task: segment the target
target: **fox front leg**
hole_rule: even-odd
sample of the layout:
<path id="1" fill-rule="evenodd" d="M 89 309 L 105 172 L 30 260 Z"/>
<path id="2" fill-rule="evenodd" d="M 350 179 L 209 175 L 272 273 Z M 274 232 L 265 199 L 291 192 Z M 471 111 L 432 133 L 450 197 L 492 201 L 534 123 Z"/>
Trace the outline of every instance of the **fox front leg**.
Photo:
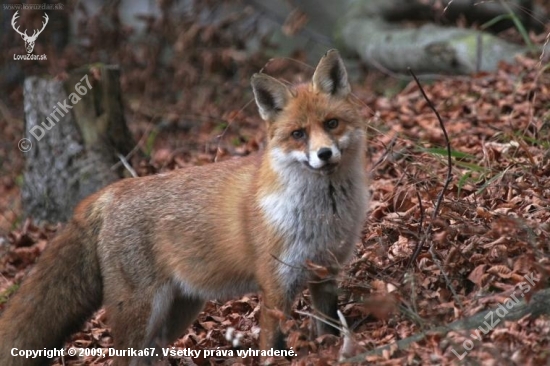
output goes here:
<path id="1" fill-rule="evenodd" d="M 280 323 L 285 317 L 289 316 L 293 300 L 294 299 L 283 295 L 285 291 L 277 284 L 270 284 L 262 287 L 262 301 L 260 317 L 260 325 L 261 329 L 260 338 L 260 349 L 265 350 L 272 348 L 279 350 L 283 350 L 287 349 L 286 339 L 280 328 Z"/>
<path id="2" fill-rule="evenodd" d="M 334 321 L 339 318 L 337 317 L 338 303 L 338 289 L 335 277 L 319 278 L 315 276 L 309 281 L 308 286 L 311 296 L 314 310 L 320 313 L 320 318 L 327 318 L 328 321 Z M 339 335 L 339 330 L 338 329 L 321 320 L 316 320 L 316 335 L 330 334 Z"/>

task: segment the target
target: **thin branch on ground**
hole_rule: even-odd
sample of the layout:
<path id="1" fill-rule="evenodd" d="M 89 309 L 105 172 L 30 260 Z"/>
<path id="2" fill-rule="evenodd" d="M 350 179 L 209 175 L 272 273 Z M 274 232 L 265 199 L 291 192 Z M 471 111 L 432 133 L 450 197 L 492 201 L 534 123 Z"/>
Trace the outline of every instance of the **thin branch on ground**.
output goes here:
<path id="1" fill-rule="evenodd" d="M 431 101 L 426 94 L 422 86 L 413 71 L 409 67 L 409 71 L 414 79 L 419 88 L 421 93 L 431 109 L 437 117 L 440 126 L 443 132 L 445 140 L 447 153 L 447 174 L 445 182 L 442 189 L 437 198 L 433 213 L 429 224 L 425 231 L 418 248 L 413 255 L 409 263 L 413 263 L 416 259 L 428 238 L 432 234 L 433 225 L 439 213 L 440 207 L 449 185 L 453 178 L 452 169 L 452 158 L 450 141 L 442 119 L 439 113 Z M 435 264 L 437 265 L 444 277 L 447 285 L 460 308 L 462 308 L 462 304 L 448 276 L 443 269 L 433 249 L 434 242 L 431 242 L 429 251 Z"/>
<path id="2" fill-rule="evenodd" d="M 359 362 L 364 362 L 367 356 L 380 355 L 386 351 L 395 350 L 403 350 L 411 346 L 411 344 L 419 342 L 429 335 L 433 336 L 436 334 L 446 335 L 452 331 L 456 332 L 475 329 L 481 326 L 486 322 L 489 315 L 496 310 L 493 308 L 478 313 L 468 318 L 458 320 L 447 325 L 439 326 L 410 336 L 393 343 L 379 347 L 375 349 L 355 356 L 345 360 L 346 363 Z M 496 327 L 503 325 L 508 321 L 515 321 L 529 315 L 534 319 L 542 315 L 546 315 L 550 314 L 550 289 L 545 289 L 534 294 L 529 304 L 523 299 L 504 316 L 499 323 L 495 323 Z"/>
<path id="3" fill-rule="evenodd" d="M 412 263 L 418 256 L 423 246 L 422 234 L 422 230 L 424 221 L 424 217 L 425 213 L 420 194 L 419 194 L 418 190 L 415 190 L 418 202 L 420 212 L 419 227 L 419 237 L 420 239 L 416 245 L 415 249 L 412 256 L 407 264 L 406 269 L 410 268 L 410 266 Z"/>

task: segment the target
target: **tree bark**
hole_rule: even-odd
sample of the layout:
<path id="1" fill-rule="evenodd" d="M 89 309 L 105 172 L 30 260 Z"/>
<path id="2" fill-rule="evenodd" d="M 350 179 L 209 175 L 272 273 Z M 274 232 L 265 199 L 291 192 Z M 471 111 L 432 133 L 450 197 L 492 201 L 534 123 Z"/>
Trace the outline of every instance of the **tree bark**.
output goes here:
<path id="1" fill-rule="evenodd" d="M 419 28 L 404 28 L 398 25 L 376 18 L 359 18 L 346 21 L 341 28 L 339 38 L 346 48 L 356 51 L 365 63 L 374 68 L 385 69 L 395 72 L 406 73 L 409 67 L 417 73 L 467 74 L 479 71 L 492 71 L 496 69 L 500 61 L 513 62 L 516 55 L 525 51 L 525 48 L 502 40 L 490 34 L 474 30 L 451 27 L 443 27 L 431 24 L 427 24 Z"/>
<path id="2" fill-rule="evenodd" d="M 481 25 L 494 20 L 494 24 L 487 28 L 492 31 L 498 32 L 515 26 L 511 12 L 526 29 L 539 33 L 544 31 L 544 26 L 548 18 L 544 8 L 535 4 L 533 0 L 509 0 L 506 5 L 500 2 L 481 2 L 469 0 L 432 0 L 428 1 L 414 0 L 369 0 L 354 4 L 354 13 L 369 17 L 379 17 L 389 22 L 412 21 L 436 21 L 446 23 L 455 23 L 461 18 L 465 19 L 468 24 L 476 24 Z"/>
<path id="3" fill-rule="evenodd" d="M 516 55 L 526 52 L 527 48 L 507 42 L 489 33 L 475 30 L 429 24 L 416 27 L 405 27 L 399 22 L 405 20 L 425 21 L 434 17 L 433 6 L 417 1 L 391 0 L 374 0 L 366 1 L 354 0 L 350 6 L 349 11 L 342 19 L 337 27 L 336 38 L 345 48 L 354 51 L 370 66 L 395 72 L 406 73 L 409 67 L 417 73 L 467 74 L 479 71 L 495 71 L 500 61 L 513 62 Z M 494 16 L 506 14 L 506 8 L 490 5 L 482 6 L 474 11 L 465 1 L 458 0 L 451 3 L 444 17 L 457 17 L 461 14 L 468 14 L 473 18 L 477 16 L 485 19 L 489 14 Z"/>
<path id="4" fill-rule="evenodd" d="M 24 83 L 24 104 L 26 123 L 26 140 L 22 150 L 26 150 L 26 165 L 22 190 L 22 198 L 25 215 L 39 221 L 55 222 L 68 220 L 71 216 L 74 208 L 79 201 L 108 184 L 121 178 L 123 174 L 122 166 L 116 169 L 111 168 L 119 161 L 118 154 L 126 155 L 132 150 L 134 143 L 124 119 L 119 80 L 119 68 L 99 65 L 81 67 L 71 72 L 64 81 L 37 77 L 28 77 Z"/>

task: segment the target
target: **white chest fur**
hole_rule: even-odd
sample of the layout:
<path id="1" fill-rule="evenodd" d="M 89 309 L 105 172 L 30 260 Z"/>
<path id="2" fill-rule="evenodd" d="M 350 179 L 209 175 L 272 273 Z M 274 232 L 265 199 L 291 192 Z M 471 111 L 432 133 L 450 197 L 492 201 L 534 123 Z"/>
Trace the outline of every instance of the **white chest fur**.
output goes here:
<path id="1" fill-rule="evenodd" d="M 266 219 L 280 234 L 284 241 L 284 250 L 278 259 L 280 260 L 279 275 L 284 281 L 294 283 L 301 280 L 306 272 L 300 270 L 308 260 L 321 265 L 334 265 L 336 260 L 341 264 L 347 260 L 353 251 L 354 244 L 359 238 L 366 214 L 367 196 L 363 167 L 358 158 L 352 166 L 340 167 L 340 170 L 331 175 L 326 176 L 307 171 L 304 167 L 297 165 L 286 166 L 279 170 L 279 175 L 284 184 L 282 189 L 261 198 L 260 205 Z"/>

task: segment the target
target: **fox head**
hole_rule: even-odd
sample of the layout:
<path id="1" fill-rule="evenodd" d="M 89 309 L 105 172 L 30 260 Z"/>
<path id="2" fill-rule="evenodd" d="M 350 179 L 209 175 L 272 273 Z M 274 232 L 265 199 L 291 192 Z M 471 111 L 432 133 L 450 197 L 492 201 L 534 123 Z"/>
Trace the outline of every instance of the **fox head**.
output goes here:
<path id="1" fill-rule="evenodd" d="M 364 130 L 362 120 L 355 105 L 350 101 L 350 87 L 346 70 L 338 51 L 330 50 L 323 56 L 315 70 L 311 82 L 290 87 L 263 73 L 254 74 L 251 81 L 256 103 L 261 116 L 268 124 L 268 150 L 274 162 L 283 166 L 296 165 L 315 174 L 329 175 L 337 171 L 347 160 L 363 153 Z"/>

